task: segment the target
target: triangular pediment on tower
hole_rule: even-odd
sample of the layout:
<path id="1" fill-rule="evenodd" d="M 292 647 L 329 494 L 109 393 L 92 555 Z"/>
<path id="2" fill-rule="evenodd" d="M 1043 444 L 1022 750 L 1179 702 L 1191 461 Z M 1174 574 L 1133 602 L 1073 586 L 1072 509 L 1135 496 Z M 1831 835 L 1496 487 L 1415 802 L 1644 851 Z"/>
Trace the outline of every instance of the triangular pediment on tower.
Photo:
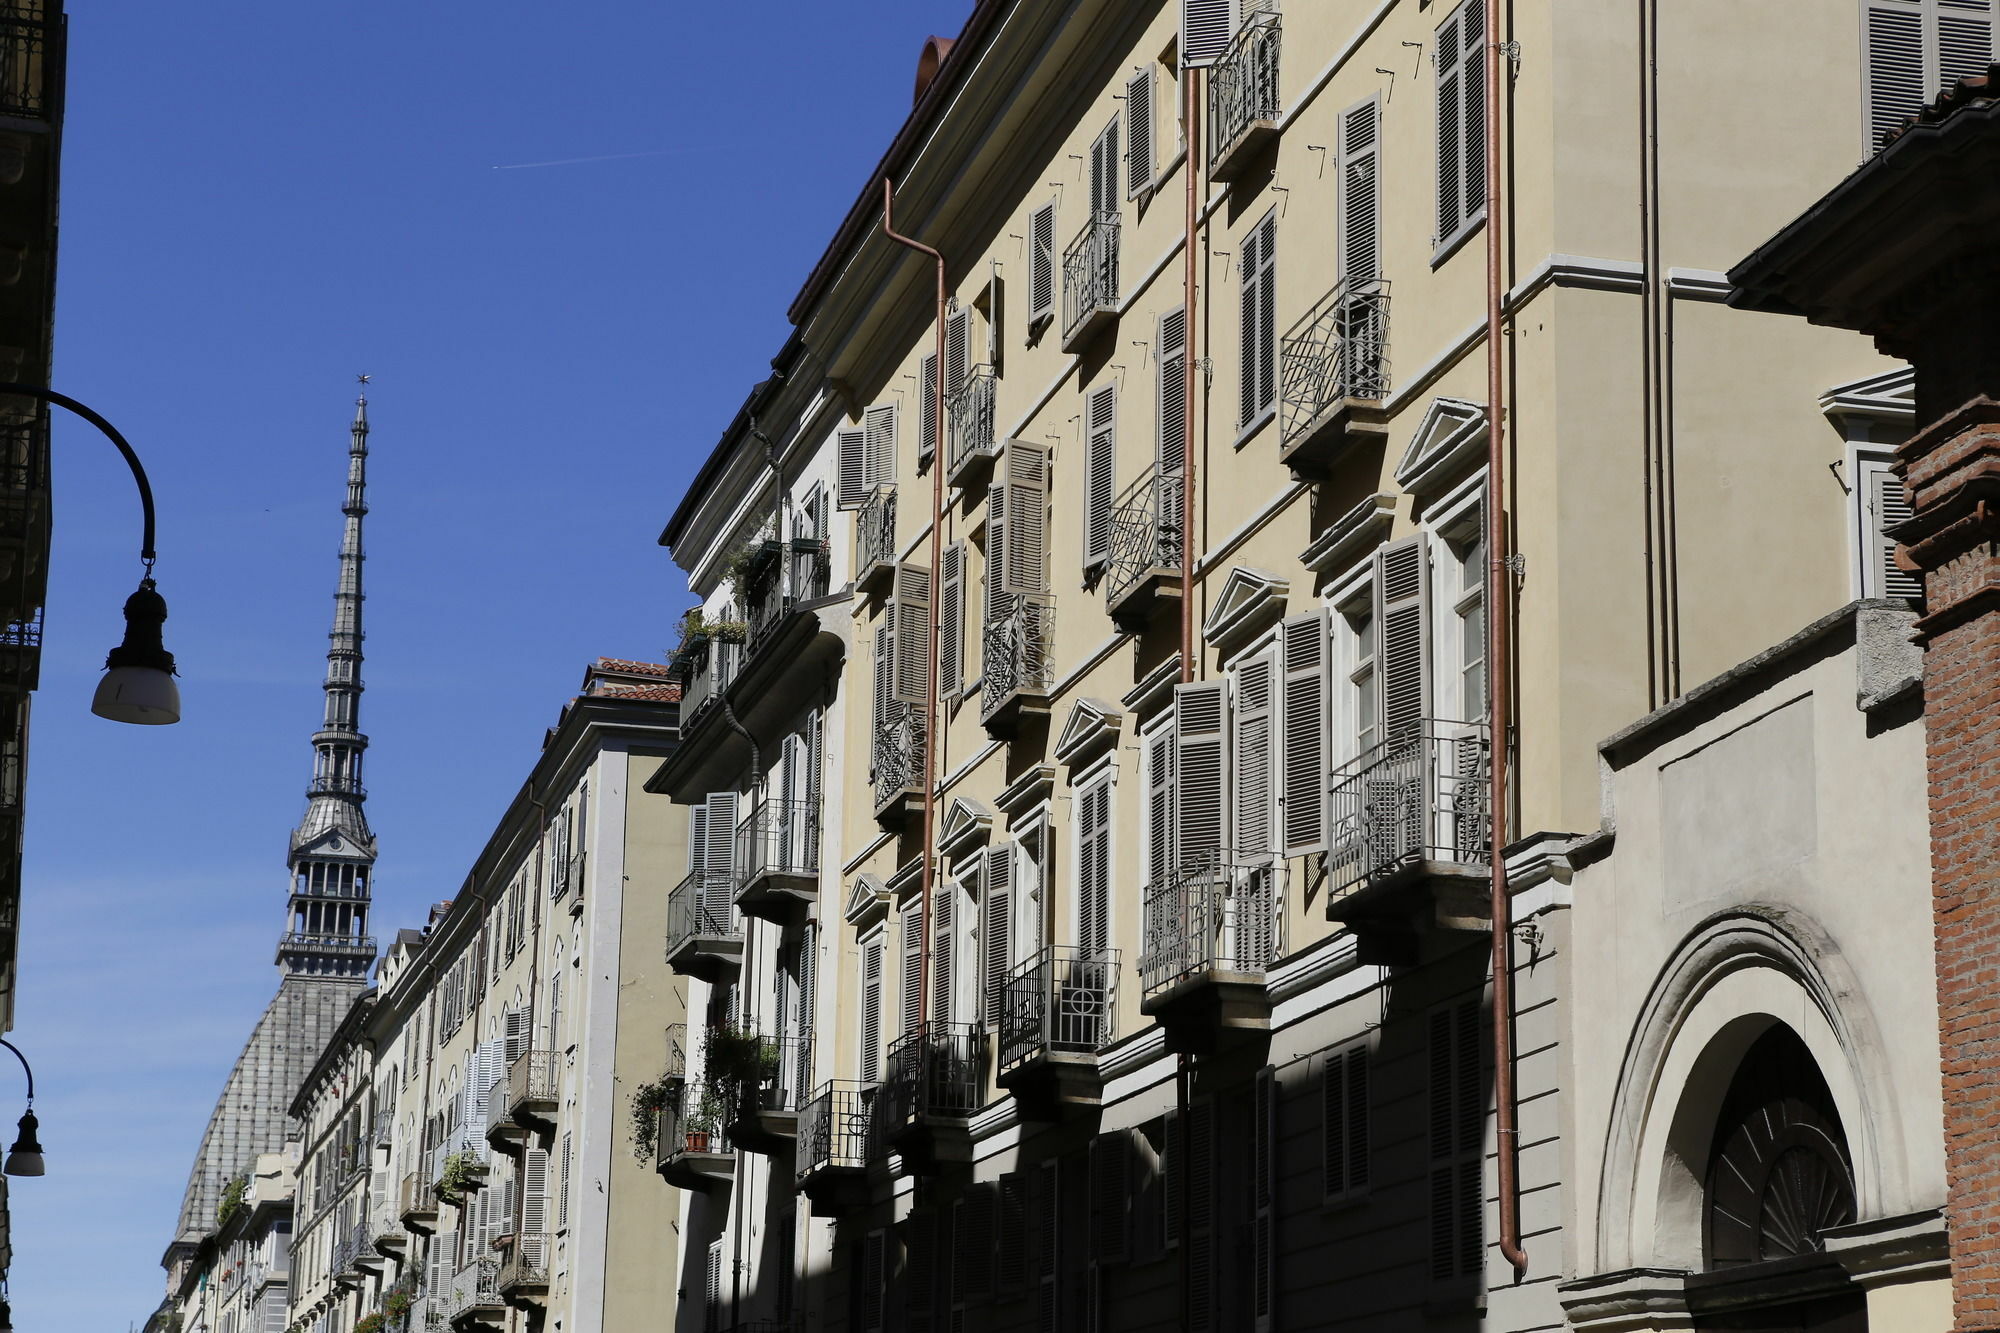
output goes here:
<path id="1" fill-rule="evenodd" d="M 343 859 L 366 862 L 375 860 L 375 849 L 372 839 L 365 840 L 357 839 L 350 830 L 328 829 L 295 842 L 293 857 L 338 860 Z"/>

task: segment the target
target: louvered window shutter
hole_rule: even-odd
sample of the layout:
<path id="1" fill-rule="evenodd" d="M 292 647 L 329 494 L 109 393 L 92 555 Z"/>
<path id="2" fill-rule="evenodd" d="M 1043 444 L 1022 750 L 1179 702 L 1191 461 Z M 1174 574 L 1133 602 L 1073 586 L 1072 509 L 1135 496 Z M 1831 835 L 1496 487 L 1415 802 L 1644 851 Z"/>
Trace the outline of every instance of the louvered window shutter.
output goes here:
<path id="1" fill-rule="evenodd" d="M 878 937 L 863 946 L 861 1018 L 859 1029 L 859 1079 L 864 1083 L 871 1085 L 880 1082 L 881 1060 L 882 996 L 884 952 L 883 941 Z"/>
<path id="2" fill-rule="evenodd" d="M 947 701 L 956 697 L 963 687 L 965 620 L 965 572 L 966 552 L 963 543 L 952 543 L 940 555 L 941 586 L 939 653 L 940 697 Z"/>
<path id="3" fill-rule="evenodd" d="M 1340 128 L 1339 212 L 1338 258 L 1343 279 L 1355 290 L 1379 277 L 1378 135 L 1380 111 L 1379 100 L 1372 98 L 1342 113 Z"/>
<path id="4" fill-rule="evenodd" d="M 919 369 L 921 413 L 919 428 L 919 466 L 927 466 L 935 454 L 938 444 L 937 358 L 935 353 L 929 353 L 922 358 Z"/>
<path id="5" fill-rule="evenodd" d="M 797 1096 L 802 1099 L 811 1095 L 813 1088 L 812 1053 L 816 1046 L 817 956 L 819 924 L 815 921 L 809 921 L 802 927 L 797 964 L 797 1008 L 796 1029 L 801 1040 L 796 1051 L 796 1068 L 793 1086 Z"/>
<path id="6" fill-rule="evenodd" d="M 1004 460 L 1004 520 L 1006 528 L 1002 570 L 1003 592 L 1012 595 L 1037 595 L 1046 591 L 1047 536 L 1046 527 L 1051 451 L 1044 445 L 1018 439 L 1007 442 Z"/>
<path id="7" fill-rule="evenodd" d="M 1168 722 L 1146 739 L 1147 781 L 1147 851 L 1148 887 L 1162 888 L 1173 879 L 1176 866 L 1174 851 L 1175 801 L 1173 728 L 1170 717 Z"/>
<path id="8" fill-rule="evenodd" d="M 985 1010 L 988 1024 L 997 1028 L 1004 1010 L 1006 978 L 1012 965 L 1013 870 L 1016 858 L 1016 843 L 1009 841 L 988 847 L 983 853 L 982 890 L 984 917 L 982 947 L 985 975 Z"/>
<path id="9" fill-rule="evenodd" d="M 1109 948 L 1110 850 L 1109 801 L 1110 782 L 1099 780 L 1077 797 L 1079 891 L 1078 915 L 1079 927 L 1079 945 L 1087 957 L 1102 957 Z"/>
<path id="10" fill-rule="evenodd" d="M 934 1326 L 937 1236 L 935 1220 L 918 1213 L 909 1218 L 904 1229 L 904 1333 L 929 1333 Z"/>
<path id="11" fill-rule="evenodd" d="M 524 1154 L 522 1170 L 522 1231 L 532 1236 L 540 1235 L 548 1231 L 547 1200 L 548 1152 L 544 1149 L 531 1147 Z"/>
<path id="12" fill-rule="evenodd" d="M 1239 426 L 1247 426 L 1275 404 L 1276 390 L 1275 239 L 1276 213 L 1274 209 L 1246 235 L 1241 252 L 1239 327 L 1240 337 Z"/>
<path id="13" fill-rule="evenodd" d="M 1060 1171 L 1059 1160 L 1051 1159 L 1040 1164 L 1035 1171 L 1034 1205 L 1037 1219 L 1036 1231 L 1038 1238 L 1036 1300 L 1037 1333 L 1059 1333 L 1061 1326 L 1059 1282 L 1059 1262 L 1063 1249 L 1061 1222 Z"/>
<path id="14" fill-rule="evenodd" d="M 1428 559 L 1423 536 L 1416 535 L 1380 548 L 1376 553 L 1374 622 L 1377 647 L 1377 696 L 1380 701 L 1382 741 L 1392 742 L 1418 734 L 1426 714 L 1429 689 Z"/>
<path id="15" fill-rule="evenodd" d="M 864 487 L 869 489 L 893 483 L 895 479 L 895 456 L 898 416 L 896 404 L 892 403 L 869 408 L 864 417 L 865 461 Z"/>
<path id="16" fill-rule="evenodd" d="M 1323 1188 L 1329 1200 L 1366 1188 L 1369 1177 L 1369 1134 L 1368 1051 L 1366 1045 L 1358 1045 L 1329 1054 L 1323 1059 L 1322 1112 Z"/>
<path id="17" fill-rule="evenodd" d="M 1477 1275 L 1482 1257 L 1484 1084 L 1481 1075 L 1480 1002 L 1466 1001 L 1432 1010 L 1428 1022 L 1430 1191 L 1431 1195 L 1431 1276 L 1435 1281 Z"/>
<path id="18" fill-rule="evenodd" d="M 1032 216 L 1030 225 L 1029 250 L 1030 324 L 1052 317 L 1054 289 L 1055 206 L 1050 202 L 1037 209 Z"/>
<path id="19" fill-rule="evenodd" d="M 1278 1135 L 1278 1089 L 1273 1069 L 1259 1069 L 1253 1085 L 1252 1114 L 1252 1308 L 1258 1329 L 1278 1327 L 1275 1315 L 1276 1258 L 1276 1187 L 1275 1154 Z"/>
<path id="20" fill-rule="evenodd" d="M 1004 617 L 1007 604 L 1005 571 L 1007 538 L 1006 506 L 1007 494 L 1004 483 L 989 487 L 987 532 L 985 545 L 983 611 L 984 625 L 996 625 Z"/>
<path id="21" fill-rule="evenodd" d="M 995 1186 L 974 1184 L 954 1205 L 953 1232 L 953 1303 L 957 1306 L 990 1297 L 993 1292 L 995 1269 Z"/>
<path id="22" fill-rule="evenodd" d="M 703 902 L 706 921 L 703 928 L 723 932 L 731 928 L 734 911 L 735 868 L 735 846 L 739 807 L 738 793 L 718 792 L 708 796 L 707 838 L 708 844 L 704 860 Z"/>
<path id="23" fill-rule="evenodd" d="M 1005 285 L 999 259 L 990 260 L 985 327 L 985 359 L 996 375 L 1003 372 L 1004 339 Z"/>
<path id="24" fill-rule="evenodd" d="M 1155 170 L 1153 155 L 1153 111 L 1154 93 L 1153 70 L 1150 64 L 1137 71 L 1129 80 L 1126 89 L 1126 114 L 1129 122 L 1127 158 L 1128 174 L 1127 190 L 1130 195 L 1137 195 L 1151 186 Z"/>
<path id="25" fill-rule="evenodd" d="M 916 1030 L 922 993 L 922 918 L 921 893 L 913 896 L 903 905 L 901 917 L 902 964 L 901 969 L 902 1001 L 902 1027 L 905 1035 Z"/>
<path id="26" fill-rule="evenodd" d="M 1866 471 L 1871 521 L 1867 530 L 1879 584 L 1873 595 L 1895 598 L 1919 598 L 1923 595 L 1922 576 L 1897 566 L 1896 557 L 1897 542 L 1886 530 L 1910 518 L 1912 513 L 1903 480 L 1885 467 Z"/>
<path id="27" fill-rule="evenodd" d="M 1239 426 L 1248 425 L 1257 415 L 1257 373 L 1259 338 L 1259 277 L 1262 230 L 1261 225 L 1247 233 L 1239 249 Z"/>
<path id="28" fill-rule="evenodd" d="M 572 1139 L 570 1133 L 565 1133 L 561 1141 L 560 1152 L 557 1209 L 557 1222 L 559 1230 L 568 1228 L 572 1155 Z"/>
<path id="29" fill-rule="evenodd" d="M 864 1333 L 882 1333 L 886 1269 L 884 1232 L 871 1230 L 863 1240 L 858 1284 L 859 1290 L 860 1325 Z"/>
<path id="30" fill-rule="evenodd" d="M 704 1320 L 707 1333 L 717 1333 L 721 1330 L 722 1294 L 724 1275 L 724 1242 L 720 1237 L 709 1243 L 706 1258 L 706 1286 L 704 1296 Z"/>
<path id="31" fill-rule="evenodd" d="M 871 782 L 873 779 L 875 749 L 883 744 L 883 734 L 892 722 L 896 703 L 893 681 L 894 663 L 893 604 L 877 625 L 874 636 L 873 689 L 873 707 L 876 747 L 871 747 Z"/>
<path id="32" fill-rule="evenodd" d="M 1280 799 L 1284 853 L 1289 857 L 1322 851 L 1326 844 L 1326 820 L 1328 700 L 1327 673 L 1328 619 L 1323 610 L 1286 620 L 1281 629 L 1283 664 L 1281 784 Z"/>
<path id="33" fill-rule="evenodd" d="M 1119 149 L 1120 121 L 1115 116 L 1093 144 L 1090 161 L 1090 193 L 1093 218 L 1101 219 L 1118 213 L 1120 193 L 1118 186 L 1120 161 Z"/>
<path id="34" fill-rule="evenodd" d="M 1204 67 L 1214 64 L 1226 51 L 1238 23 L 1238 0 L 1182 0 L 1182 19 L 1180 45 L 1182 68 Z"/>
<path id="35" fill-rule="evenodd" d="M 1186 322 L 1184 309 L 1174 309 L 1160 317 L 1158 329 L 1158 425 L 1156 443 L 1156 468 L 1161 477 L 1180 477 L 1185 469 L 1187 410 L 1186 389 Z M 1179 496 L 1163 496 L 1160 503 L 1178 517 Z"/>
<path id="36" fill-rule="evenodd" d="M 1027 1280 L 1026 1233 L 1027 1221 L 1026 1178 L 1019 1172 L 1002 1173 L 998 1183 L 996 1209 L 995 1277 L 999 1292 L 1004 1296 L 1018 1293 Z"/>
<path id="37" fill-rule="evenodd" d="M 1233 779 L 1228 788 L 1233 797 L 1232 821 L 1234 850 L 1255 858 L 1273 850 L 1272 826 L 1274 739 L 1274 657 L 1266 651 L 1244 660 L 1235 667 L 1235 705 L 1231 715 Z"/>
<path id="38" fill-rule="evenodd" d="M 511 1067 L 515 1059 L 525 1052 L 526 1044 L 527 1014 L 523 1011 L 510 1009 L 505 1016 L 505 1062 Z"/>
<path id="39" fill-rule="evenodd" d="M 932 914 L 933 940 L 931 955 L 932 983 L 931 1021 L 935 1024 L 951 1024 L 954 1020 L 953 990 L 956 936 L 955 928 L 957 888 L 949 879 L 935 881 L 936 901 Z"/>
<path id="40" fill-rule="evenodd" d="M 1484 214 L 1484 123 L 1485 74 L 1484 67 L 1484 0 L 1465 0 L 1438 29 L 1435 48 L 1437 161 L 1437 243 L 1442 245 Z"/>
<path id="41" fill-rule="evenodd" d="M 1226 743 L 1227 697 L 1224 680 L 1189 683 L 1176 687 L 1174 767 L 1177 811 L 1175 838 L 1179 866 L 1186 867 L 1221 859 L 1227 843 L 1224 802 L 1228 781 Z"/>
<path id="42" fill-rule="evenodd" d="M 1129 1256 L 1129 1234 L 1128 1227 L 1131 1192 L 1131 1142 L 1124 1130 L 1097 1135 L 1090 1144 L 1091 1203 L 1092 1225 L 1090 1258 L 1099 1264 L 1124 1262 Z"/>
<path id="43" fill-rule="evenodd" d="M 897 702 L 919 705 L 926 703 L 930 686 L 929 670 L 930 628 L 930 589 L 928 569 L 912 561 L 896 566 L 893 601 L 894 641 L 893 695 Z"/>
<path id="44" fill-rule="evenodd" d="M 1085 569 L 1093 570 L 1103 565 L 1110 556 L 1112 513 L 1115 496 L 1115 386 L 1107 384 L 1091 392 L 1087 404 L 1086 507 L 1084 527 Z"/>
<path id="45" fill-rule="evenodd" d="M 1866 141 L 1870 153 L 1880 148 L 1889 134 L 1916 115 L 1924 103 L 1955 85 L 1958 79 L 1983 72 L 1994 57 L 1992 0 L 1866 0 L 1863 9 L 1863 45 Z"/>
<path id="46" fill-rule="evenodd" d="M 946 375 L 945 382 L 948 399 L 964 387 L 969 371 L 970 313 L 967 308 L 959 308 L 948 315 L 946 326 Z"/>
<path id="47" fill-rule="evenodd" d="M 836 507 L 843 509 L 855 509 L 861 507 L 868 495 L 868 471 L 864 431 L 857 429 L 840 429 L 836 435 L 837 474 L 836 481 Z"/>
<path id="48" fill-rule="evenodd" d="M 1189 1329 L 1198 1333 L 1217 1327 L 1215 1289 L 1217 1273 L 1216 1232 L 1217 1219 L 1215 1109 L 1213 1103 L 1202 1101 L 1191 1104 L 1187 1117 L 1187 1178 L 1184 1206 L 1188 1209 L 1191 1251 L 1185 1258 L 1190 1296 Z"/>

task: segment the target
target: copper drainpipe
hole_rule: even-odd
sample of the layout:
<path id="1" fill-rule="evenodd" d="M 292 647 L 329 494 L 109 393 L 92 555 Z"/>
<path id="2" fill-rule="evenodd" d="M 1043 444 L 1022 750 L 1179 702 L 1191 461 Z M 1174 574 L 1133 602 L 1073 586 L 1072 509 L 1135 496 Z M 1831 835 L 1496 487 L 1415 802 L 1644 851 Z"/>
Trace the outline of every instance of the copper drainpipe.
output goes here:
<path id="1" fill-rule="evenodd" d="M 1180 532 L 1181 556 L 1180 679 L 1184 685 L 1194 680 L 1193 641 L 1194 637 L 1193 600 L 1196 438 L 1195 417 L 1198 364 L 1194 354 L 1196 322 L 1197 282 L 1196 234 L 1198 214 L 1197 167 L 1200 139 L 1199 90 L 1201 69 L 1187 69 L 1184 120 L 1186 126 L 1184 270 L 1184 433 Z"/>
<path id="2" fill-rule="evenodd" d="M 1493 1043 L 1495 1054 L 1496 1151 L 1500 1251 L 1519 1278 L 1529 1265 L 1520 1240 L 1517 1107 L 1515 1102 L 1511 960 L 1511 906 L 1504 861 L 1508 807 L 1506 779 L 1510 719 L 1509 564 L 1503 507 L 1503 262 L 1501 228 L 1502 69 L 1510 53 L 1500 38 L 1502 0 L 1485 0 L 1485 84 L 1486 336 L 1489 446 L 1484 515 L 1489 563 L 1487 592 L 1490 797 L 1490 892 Z"/>
<path id="3" fill-rule="evenodd" d="M 931 533 L 929 571 L 929 646 L 925 705 L 924 766 L 920 884 L 920 940 L 917 1033 L 927 1033 L 930 968 L 935 803 L 939 677 L 941 532 L 944 503 L 945 388 L 947 295 L 945 259 L 938 250 L 896 232 L 893 226 L 893 185 L 886 175 L 883 180 L 883 232 L 890 240 L 933 258 L 936 276 L 936 328 L 934 452 L 931 462 L 932 480 Z"/>

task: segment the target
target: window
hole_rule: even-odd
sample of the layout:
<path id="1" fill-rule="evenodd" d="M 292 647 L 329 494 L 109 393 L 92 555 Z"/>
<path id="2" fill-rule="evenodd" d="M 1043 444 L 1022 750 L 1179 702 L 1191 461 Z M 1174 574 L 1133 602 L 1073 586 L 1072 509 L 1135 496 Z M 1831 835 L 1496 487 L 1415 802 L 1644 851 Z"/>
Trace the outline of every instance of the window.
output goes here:
<path id="1" fill-rule="evenodd" d="M 1108 560 L 1111 547 L 1112 510 L 1115 498 L 1115 435 L 1116 415 L 1115 384 L 1105 384 L 1088 394 L 1086 409 L 1087 423 L 1084 534 L 1084 562 L 1086 574 L 1100 570 Z"/>
<path id="2" fill-rule="evenodd" d="M 881 933 L 862 942 L 861 993 L 861 1011 L 858 1032 L 859 1047 L 857 1065 L 859 1081 L 867 1084 L 879 1083 L 881 1075 L 882 991 L 883 981 L 884 943 Z"/>
<path id="3" fill-rule="evenodd" d="M 939 614 L 939 690 L 941 700 L 950 701 L 963 689 L 966 598 L 966 546 L 961 542 L 951 544 L 940 555 L 941 587 L 942 601 Z"/>
<path id="4" fill-rule="evenodd" d="M 1882 147 L 1888 135 L 1916 114 L 1925 103 L 1956 84 L 1960 78 L 1983 73 L 1995 57 L 1992 0 L 1862 0 L 1865 147 L 1870 154 Z"/>
<path id="5" fill-rule="evenodd" d="M 1229 671 L 1234 705 L 1230 712 L 1230 846 L 1241 856 L 1253 861 L 1274 851 L 1275 747 L 1277 657 L 1272 646 L 1267 644 L 1233 662 Z"/>
<path id="6" fill-rule="evenodd" d="M 1446 542 L 1454 558 L 1457 586 L 1453 609 L 1458 645 L 1456 707 L 1458 720 L 1472 721 L 1484 716 L 1487 703 L 1485 665 L 1486 640 L 1485 595 L 1486 563 L 1485 533 L 1478 509 Z"/>
<path id="7" fill-rule="evenodd" d="M 1076 940 L 1081 951 L 1092 958 L 1107 952 L 1113 934 L 1110 921 L 1112 882 L 1110 800 L 1112 781 L 1108 770 L 1077 790 L 1073 803 L 1076 819 L 1077 869 Z"/>
<path id="8" fill-rule="evenodd" d="M 1181 47 L 1183 65 L 1189 68 L 1212 65 L 1226 52 L 1237 25 L 1239 5 L 1238 0 L 1182 0 Z"/>
<path id="9" fill-rule="evenodd" d="M 1861 596 L 1873 598 L 1921 598 L 1923 590 L 1921 577 L 1895 565 L 1896 542 L 1886 531 L 1912 515 L 1903 480 L 1889 470 L 1889 454 L 1856 454 L 1851 499 Z"/>
<path id="10" fill-rule="evenodd" d="M 1239 397 L 1239 426 L 1246 429 L 1275 408 L 1277 384 L 1275 290 L 1275 231 L 1277 216 L 1274 208 L 1246 235 L 1241 250 L 1239 319 L 1241 351 Z"/>
<path id="11" fill-rule="evenodd" d="M 1089 162 L 1090 200 L 1093 222 L 1118 213 L 1121 195 L 1118 187 L 1120 158 L 1119 150 L 1120 118 L 1115 116 L 1092 144 Z"/>
<path id="12" fill-rule="evenodd" d="M 1341 1200 L 1367 1188 L 1369 1177 L 1369 1135 L 1368 1048 L 1364 1041 L 1324 1055 L 1322 1071 L 1322 1116 L 1323 1188 L 1327 1201 Z"/>
<path id="13" fill-rule="evenodd" d="M 1337 257 L 1342 277 L 1351 291 L 1373 282 L 1380 274 L 1379 243 L 1380 226 L 1378 181 L 1379 167 L 1378 143 L 1380 114 L 1380 100 L 1372 98 L 1344 112 L 1340 120 Z"/>
<path id="14" fill-rule="evenodd" d="M 1436 1283 L 1478 1278 L 1483 1264 L 1483 1147 L 1485 1092 L 1481 1074 L 1481 1002 L 1474 998 L 1432 1009 L 1428 1017 L 1429 1126 L 1431 1256 L 1430 1277 Z"/>
<path id="15" fill-rule="evenodd" d="M 918 464 L 920 470 L 928 466 L 935 455 L 938 441 L 937 355 L 933 352 L 922 356 L 918 373 L 920 408 Z"/>
<path id="16" fill-rule="evenodd" d="M 1127 196 L 1137 196 L 1150 188 L 1155 174 L 1153 116 L 1155 96 L 1153 67 L 1149 62 L 1134 72 L 1126 85 L 1126 114 L 1129 119 L 1129 140 L 1127 152 Z"/>
<path id="17" fill-rule="evenodd" d="M 1028 242 L 1030 304 L 1029 321 L 1031 334 L 1053 316 L 1055 245 L 1055 204 L 1051 202 L 1036 209 L 1031 219 Z"/>
<path id="18" fill-rule="evenodd" d="M 1174 877 L 1174 782 L 1172 713 L 1142 739 L 1142 775 L 1146 795 L 1145 846 L 1146 883 L 1149 888 L 1165 887 Z"/>
<path id="19" fill-rule="evenodd" d="M 1484 0 L 1464 0 L 1438 27 L 1434 55 L 1436 78 L 1436 245 L 1439 259 L 1483 220 L 1485 203 L 1485 68 Z"/>
<path id="20" fill-rule="evenodd" d="M 1279 808 L 1283 852 L 1289 856 L 1304 855 L 1325 849 L 1326 780 L 1329 768 L 1327 676 L 1328 622 L 1325 611 L 1287 619 L 1281 627 L 1282 700 L 1279 747 Z"/>
<path id="21" fill-rule="evenodd" d="M 1159 477 L 1180 476 L 1185 466 L 1187 411 L 1186 359 L 1186 322 L 1184 309 L 1178 307 L 1161 316 L 1157 330 L 1158 402 L 1156 441 L 1156 465 Z"/>
<path id="22" fill-rule="evenodd" d="M 867 408 L 860 429 L 847 428 L 838 431 L 836 439 L 837 505 L 843 509 L 859 508 L 876 487 L 891 484 L 895 481 L 895 458 L 898 416 L 896 403 Z"/>

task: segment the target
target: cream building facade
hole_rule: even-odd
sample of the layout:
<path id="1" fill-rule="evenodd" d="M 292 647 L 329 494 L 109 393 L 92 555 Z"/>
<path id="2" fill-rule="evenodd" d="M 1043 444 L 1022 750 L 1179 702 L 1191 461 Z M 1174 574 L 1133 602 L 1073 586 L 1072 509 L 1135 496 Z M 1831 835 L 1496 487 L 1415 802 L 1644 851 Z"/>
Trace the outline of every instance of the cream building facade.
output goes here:
<path id="1" fill-rule="evenodd" d="M 661 1091 L 660 1169 L 685 1189 L 677 1328 L 1049 1328 L 1562 1327 L 1569 1280 L 1610 1269 L 1625 1252 L 1585 1238 L 1607 1094 L 1578 1070 L 1632 1014 L 1598 1006 L 1602 959 L 1577 959 L 1576 848 L 1603 849 L 1600 741 L 1855 599 L 1909 596 L 1882 532 L 1901 500 L 1882 463 L 1908 408 L 1908 374 L 1847 335 L 1726 308 L 1726 269 L 1854 164 L 1949 71 L 1931 6 L 1824 0 L 1778 6 L 1517 4 L 1490 34 L 1484 4 L 991 4 L 923 53 L 915 107 L 789 311 L 796 328 L 662 534 L 703 605 L 676 659 L 687 703 L 682 748 L 647 785 L 703 821 L 666 944 L 691 1000 Z M 1497 1086 L 1489 961 L 1488 570 L 1504 554 L 1510 787 L 1501 852 L 1512 900 L 1509 1095 Z M 1505 551 L 1487 545 L 1486 227 L 1499 224 Z M 1899 1191 L 1859 1193 L 1862 1223 L 1921 1211 L 1930 1186 L 1920 1159 Z M 1500 119 L 1501 216 L 1484 216 L 1487 115 Z M 885 193 L 897 231 L 943 253 L 946 313 L 938 320 L 931 261 L 886 235 Z M 1517 1111 L 1518 1193 L 1501 1179 L 1502 1107 Z M 1503 1200 L 1518 1201 L 1523 1268 L 1503 1254 Z M 1773 64 L 1815 70 L 1813 96 L 1773 85 Z M 1490 106 L 1479 75 L 1498 42 L 1502 96 Z M 1923 863 L 1896 852 L 1883 867 L 1913 883 Z"/>

